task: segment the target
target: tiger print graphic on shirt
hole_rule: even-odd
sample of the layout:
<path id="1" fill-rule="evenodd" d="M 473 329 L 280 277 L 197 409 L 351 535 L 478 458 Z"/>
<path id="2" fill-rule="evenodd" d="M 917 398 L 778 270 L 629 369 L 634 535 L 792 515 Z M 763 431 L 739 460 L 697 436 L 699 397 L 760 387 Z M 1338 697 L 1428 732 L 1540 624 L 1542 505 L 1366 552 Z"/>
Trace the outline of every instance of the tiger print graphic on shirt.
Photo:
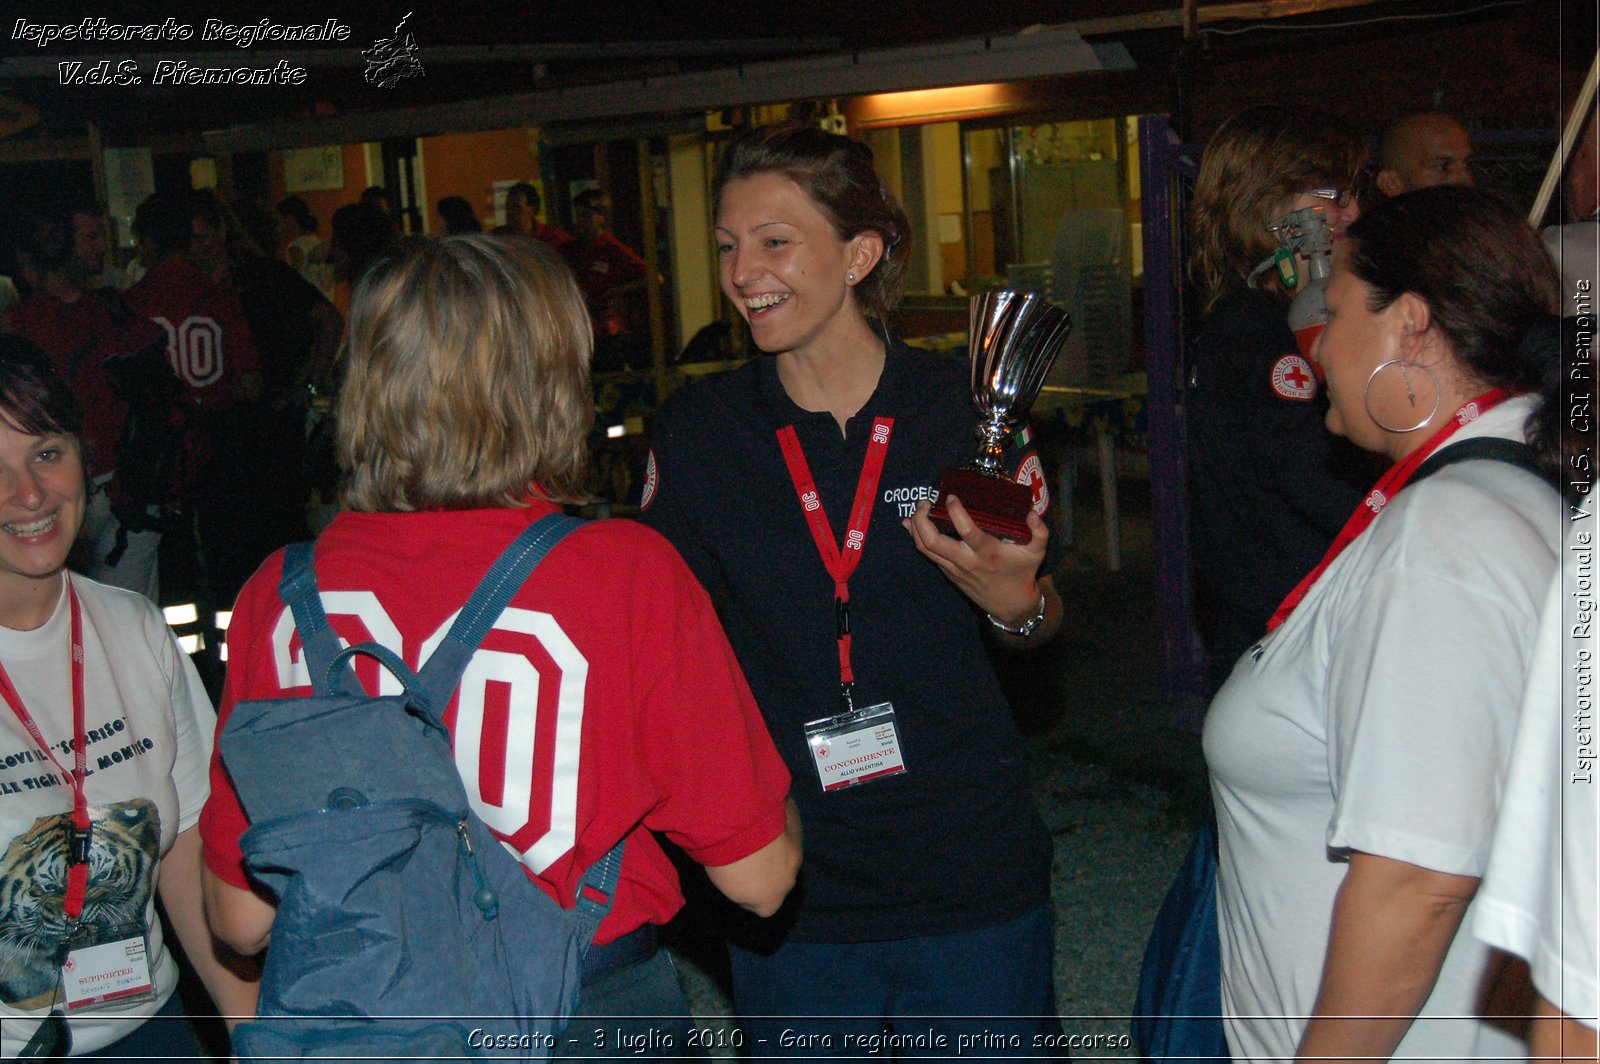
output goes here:
<path id="1" fill-rule="evenodd" d="M 38 818 L 27 831 L 11 840 L 0 863 L 0 1003 L 22 1010 L 48 1006 L 55 994 L 64 945 L 72 935 L 139 926 L 144 919 L 153 884 L 161 837 L 159 812 L 154 802 L 140 799 L 90 809 L 92 832 L 89 881 L 83 911 L 74 928 L 64 912 L 72 815 L 64 812 Z"/>

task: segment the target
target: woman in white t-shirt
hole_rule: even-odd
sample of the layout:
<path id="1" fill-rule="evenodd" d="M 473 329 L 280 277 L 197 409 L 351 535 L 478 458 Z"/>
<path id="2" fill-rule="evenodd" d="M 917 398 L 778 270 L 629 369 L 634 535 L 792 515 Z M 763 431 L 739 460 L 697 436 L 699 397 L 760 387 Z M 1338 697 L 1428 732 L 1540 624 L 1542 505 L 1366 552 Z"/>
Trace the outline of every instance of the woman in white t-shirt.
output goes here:
<path id="1" fill-rule="evenodd" d="M 1218 811 L 1220 846 L 1218 893 L 1223 959 L 1223 1002 L 1230 1048 L 1237 1059 L 1348 1058 L 1521 1059 L 1523 1043 L 1475 1017 L 1487 950 L 1460 927 L 1482 876 L 1537 618 L 1559 550 L 1562 502 L 1548 480 L 1559 464 L 1559 404 L 1540 393 L 1558 386 L 1556 278 L 1535 234 L 1508 205 L 1479 189 L 1424 189 L 1389 200 L 1349 228 L 1326 296 L 1331 319 L 1314 352 L 1326 371 L 1330 430 L 1394 462 L 1314 569 L 1276 612 L 1266 636 L 1242 658 L 1211 707 L 1203 737 Z"/>
<path id="2" fill-rule="evenodd" d="M 1600 1007 L 1600 898 L 1600 793 L 1595 774 L 1594 701 L 1596 686 L 1593 579 L 1600 494 L 1594 488 L 1584 449 L 1568 452 L 1574 478 L 1591 477 L 1590 491 L 1580 497 L 1573 491 L 1560 569 L 1550 587 L 1530 665 L 1525 696 L 1485 880 L 1477 901 L 1473 932 L 1486 943 L 1526 960 L 1537 997 L 1530 1040 L 1533 1058 L 1596 1061 Z M 1563 346 L 1564 364 L 1581 373 L 1590 368 L 1593 325 L 1580 329 L 1581 318 L 1567 318 Z"/>
<path id="3" fill-rule="evenodd" d="M 219 962 L 201 909 L 198 817 L 206 795 L 214 713 L 197 675 L 153 604 L 141 596 L 66 573 L 66 559 L 85 516 L 86 492 L 78 406 L 42 351 L 21 338 L 0 335 L 0 854 L 0 1055 L 203 1058 L 176 990 L 178 971 L 154 911 L 157 894 L 186 951 L 225 1015 L 249 1011 L 254 992 Z"/>

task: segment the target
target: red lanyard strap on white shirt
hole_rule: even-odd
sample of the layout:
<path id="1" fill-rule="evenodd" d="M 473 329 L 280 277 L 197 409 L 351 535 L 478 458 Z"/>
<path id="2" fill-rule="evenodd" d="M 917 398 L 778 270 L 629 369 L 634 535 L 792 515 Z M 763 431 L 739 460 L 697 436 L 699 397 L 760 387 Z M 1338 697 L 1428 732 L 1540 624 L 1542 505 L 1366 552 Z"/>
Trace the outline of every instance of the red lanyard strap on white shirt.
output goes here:
<path id="1" fill-rule="evenodd" d="M 1464 404 L 1449 421 L 1430 438 L 1387 471 L 1347 521 L 1320 562 L 1286 597 L 1269 620 L 1267 627 L 1269 633 L 1284 622 L 1338 555 L 1373 523 L 1386 504 L 1412 479 L 1418 467 L 1454 433 L 1506 399 L 1508 395 L 1505 389 L 1497 388 L 1480 395 Z"/>
<path id="2" fill-rule="evenodd" d="M 9 676 L 0 663 L 0 694 L 29 735 L 60 773 L 69 779 L 73 789 L 73 830 L 70 835 L 68 881 L 63 910 L 69 918 L 76 919 L 81 913 L 86 893 L 90 853 L 91 827 L 84 787 L 87 742 L 84 694 L 84 656 L 80 602 L 68 576 L 67 581 L 71 626 L 71 661 L 75 771 L 70 774 L 63 769 L 22 700 Z"/>
<path id="3" fill-rule="evenodd" d="M 777 437 L 811 532 L 825 567 L 835 586 L 836 629 L 839 651 L 841 690 L 847 709 L 851 704 L 851 689 L 855 680 L 850 659 L 849 579 L 860 562 L 871 517 L 871 508 L 884 465 L 892 431 L 893 418 L 875 418 L 865 459 L 858 483 L 843 547 L 834 542 L 832 530 L 797 436 L 791 425 L 777 431 Z"/>

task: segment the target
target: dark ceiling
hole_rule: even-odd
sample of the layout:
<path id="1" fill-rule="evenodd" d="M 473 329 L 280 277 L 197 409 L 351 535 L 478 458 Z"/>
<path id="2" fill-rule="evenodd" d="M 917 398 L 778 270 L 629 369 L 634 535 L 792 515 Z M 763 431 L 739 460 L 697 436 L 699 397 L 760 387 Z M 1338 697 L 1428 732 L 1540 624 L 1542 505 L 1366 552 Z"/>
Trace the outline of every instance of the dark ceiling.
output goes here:
<path id="1" fill-rule="evenodd" d="M 30 134 L 81 136 L 86 121 L 113 143 L 140 143 L 150 136 L 212 130 L 244 122 L 391 109 L 822 53 L 842 52 L 1013 32 L 1029 26 L 1174 7 L 1179 0 L 1006 0 L 1000 4 L 972 0 L 861 3 L 860 0 L 809 0 L 798 4 L 735 4 L 732 0 L 640 4 L 631 0 L 556 0 L 554 3 L 452 3 L 439 0 L 318 4 L 208 0 L 206 4 L 121 0 L 110 22 L 161 24 L 172 18 L 196 31 L 188 41 L 155 44 L 54 42 L 45 47 L 17 38 L 18 19 L 40 24 L 72 24 L 102 12 L 59 3 L 10 5 L 0 26 L 0 94 L 41 111 L 40 123 Z M 156 60 L 205 53 L 204 66 L 222 63 L 271 66 L 278 53 L 290 49 L 291 65 L 305 65 L 304 85 L 151 85 Z M 201 41 L 207 20 L 256 25 L 263 19 L 288 26 L 334 19 L 350 28 L 349 39 L 340 43 L 289 44 L 258 42 L 245 51 L 225 41 Z M 425 74 L 387 87 L 368 84 L 358 51 L 391 34 L 407 13 Z M 132 52 L 146 83 L 138 86 L 60 85 L 58 62 L 112 58 L 111 70 Z M 295 61 L 293 52 L 309 53 L 316 62 Z"/>
<path id="2" fill-rule="evenodd" d="M 1142 33 L 1126 25 L 1133 15 L 1176 12 L 1183 0 L 828 0 L 756 5 L 723 0 L 642 3 L 635 0 L 547 0 L 543 3 L 388 0 L 361 3 L 212 0 L 120 0 L 106 19 L 123 24 L 177 22 L 196 31 L 187 42 L 152 44 L 54 42 L 45 48 L 18 38 L 18 23 L 71 24 L 98 14 L 91 3 L 36 2 L 8 5 L 0 28 L 0 143 L 82 137 L 92 121 L 106 146 L 137 145 L 239 126 L 354 114 L 542 91 L 786 58 L 1017 33 L 1028 26 L 1071 24 L 1090 19 L 1119 19 L 1116 40 L 1131 50 L 1140 71 L 1165 81 L 1183 39 L 1175 27 Z M 1527 21 L 1556 40 L 1573 32 L 1582 41 L 1592 24 L 1594 0 L 1273 0 L 1232 8 L 1289 13 L 1271 28 L 1284 32 L 1231 37 L 1224 26 L 1206 41 L 1207 49 L 1293 49 L 1306 32 L 1333 23 L 1347 36 L 1375 18 L 1494 17 L 1522 7 Z M 292 67 L 304 67 L 303 85 L 151 85 L 157 61 L 188 58 L 200 65 L 272 67 L 280 56 Z M 284 45 L 266 40 L 244 50 L 227 42 L 200 40 L 209 19 L 237 25 L 268 22 L 296 26 L 333 19 L 350 29 L 346 42 Z M 392 33 L 407 12 L 423 74 L 382 87 L 366 81 L 360 51 Z M 133 53 L 143 85 L 60 85 L 59 63 L 109 58 L 112 70 Z M 28 106 L 38 111 L 37 122 L 20 131 Z"/>

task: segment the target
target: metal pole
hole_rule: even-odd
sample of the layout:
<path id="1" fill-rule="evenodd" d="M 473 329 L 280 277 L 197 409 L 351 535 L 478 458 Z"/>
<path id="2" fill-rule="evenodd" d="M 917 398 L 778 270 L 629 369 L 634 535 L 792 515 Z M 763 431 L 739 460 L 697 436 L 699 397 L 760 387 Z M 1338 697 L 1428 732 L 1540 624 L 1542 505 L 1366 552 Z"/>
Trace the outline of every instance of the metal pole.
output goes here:
<path id="1" fill-rule="evenodd" d="M 1529 224 L 1536 227 L 1540 224 L 1573 148 L 1594 103 L 1597 85 L 1597 76 L 1600 72 L 1600 52 L 1597 52 L 1578 97 L 1573 106 L 1565 126 L 1561 143 L 1548 168 L 1529 215 Z"/>
<path id="2" fill-rule="evenodd" d="M 647 271 L 645 285 L 648 305 L 653 367 L 657 404 L 666 398 L 667 377 L 664 305 L 662 296 L 654 172 L 648 138 L 639 138 L 637 142 L 642 232 Z"/>
<path id="3" fill-rule="evenodd" d="M 88 150 L 92 167 L 94 187 L 94 194 L 97 202 L 109 211 L 108 187 L 102 139 L 98 125 L 90 120 L 87 124 Z"/>
<path id="4" fill-rule="evenodd" d="M 970 293 L 977 290 L 976 279 L 978 275 L 976 254 L 974 205 L 972 194 L 973 183 L 970 131 L 964 123 L 958 123 L 960 150 L 962 162 L 964 230 L 965 275 L 964 282 Z M 990 214 L 992 227 L 992 210 Z"/>
<path id="5" fill-rule="evenodd" d="M 1147 356 L 1147 398 L 1160 690 L 1172 710 L 1174 726 L 1198 733 L 1204 714 L 1204 655 L 1195 630 L 1187 528 L 1186 451 L 1183 418 L 1182 264 L 1178 261 L 1175 225 L 1177 207 L 1175 166 L 1178 142 L 1166 117 L 1157 115 L 1139 119 L 1142 234 L 1145 266 L 1144 307 Z"/>

